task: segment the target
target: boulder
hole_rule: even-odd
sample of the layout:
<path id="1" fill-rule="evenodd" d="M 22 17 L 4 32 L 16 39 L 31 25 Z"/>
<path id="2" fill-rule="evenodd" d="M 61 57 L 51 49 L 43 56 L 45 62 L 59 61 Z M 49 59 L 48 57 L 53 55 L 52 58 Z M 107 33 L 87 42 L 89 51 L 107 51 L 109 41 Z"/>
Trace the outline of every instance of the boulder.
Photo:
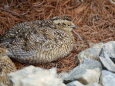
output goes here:
<path id="1" fill-rule="evenodd" d="M 104 66 L 105 67 L 110 71 L 115 72 L 115 41 L 111 41 L 109 42 L 104 44 L 104 45 L 100 53 L 100 57 L 99 55 L 100 60 Z"/>
<path id="2" fill-rule="evenodd" d="M 59 77 L 63 79 L 64 81 L 69 82 L 67 81 L 72 81 L 77 80 L 84 84 L 90 84 L 96 82 L 98 82 L 100 77 L 101 71 L 101 63 L 97 61 L 92 60 L 87 58 L 88 59 L 85 59 L 83 63 L 76 67 L 74 69 L 69 72 L 63 72 L 59 74 Z"/>
<path id="3" fill-rule="evenodd" d="M 45 69 L 34 67 L 35 66 L 31 66 L 27 67 L 23 69 L 13 73 L 11 73 L 8 75 L 10 80 L 12 81 L 13 85 L 14 86 L 66 86 L 62 81 L 61 79 L 57 78 L 57 76 L 56 69 L 54 68 L 47 70 L 49 69 Z"/>
<path id="4" fill-rule="evenodd" d="M 99 55 L 102 48 L 104 44 L 103 43 L 100 43 L 96 44 L 90 48 L 87 49 L 83 51 L 78 54 L 78 58 L 80 62 L 81 64 L 85 58 L 91 58 L 89 59 L 99 60 Z"/>
<path id="5" fill-rule="evenodd" d="M 67 86 L 102 86 L 98 83 L 94 83 L 86 85 L 83 84 L 78 81 L 74 81 L 69 83 L 68 82 Z"/>

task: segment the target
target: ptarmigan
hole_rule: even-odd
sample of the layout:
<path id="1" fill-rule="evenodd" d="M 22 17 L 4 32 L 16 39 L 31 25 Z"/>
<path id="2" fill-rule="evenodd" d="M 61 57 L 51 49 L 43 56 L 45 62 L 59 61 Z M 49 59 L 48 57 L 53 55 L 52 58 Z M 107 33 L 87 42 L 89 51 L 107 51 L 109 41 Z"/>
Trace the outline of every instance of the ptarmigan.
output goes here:
<path id="1" fill-rule="evenodd" d="M 72 50 L 75 42 L 74 37 L 72 33 L 72 29 L 76 27 L 71 20 L 72 19 L 68 16 L 59 16 L 46 20 L 39 20 L 28 22 L 19 23 L 9 30 L 6 34 L 1 37 L 1 45 L 8 49 L 9 53 L 8 52 L 8 56 L 22 63 L 36 64 L 37 63 L 44 63 L 54 61 L 58 59 L 58 58 L 62 58 L 68 55 Z"/>

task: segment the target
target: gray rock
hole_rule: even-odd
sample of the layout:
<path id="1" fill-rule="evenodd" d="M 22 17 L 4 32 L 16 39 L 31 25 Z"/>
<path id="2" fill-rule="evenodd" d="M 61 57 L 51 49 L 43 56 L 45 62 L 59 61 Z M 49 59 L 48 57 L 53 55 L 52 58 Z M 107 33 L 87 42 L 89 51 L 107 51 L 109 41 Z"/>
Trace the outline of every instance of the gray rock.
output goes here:
<path id="1" fill-rule="evenodd" d="M 110 57 L 115 59 L 115 41 L 111 41 L 104 44 L 104 50 L 108 53 Z"/>
<path id="2" fill-rule="evenodd" d="M 30 67 L 27 67 L 23 69 L 13 73 L 11 73 L 8 75 L 10 80 L 12 81 L 13 85 L 14 86 L 66 86 L 62 81 L 61 79 L 57 78 L 56 68 L 55 70 L 55 68 L 47 70 L 45 69 L 39 68 L 32 66 L 28 66 Z"/>
<path id="3" fill-rule="evenodd" d="M 105 70 L 103 70 L 102 73 L 101 80 L 101 84 L 102 82 L 103 86 L 115 86 L 115 73 L 110 72 Z"/>
<path id="4" fill-rule="evenodd" d="M 92 83 L 94 84 L 85 85 L 88 86 L 103 86 L 101 84 L 97 83 Z"/>
<path id="5" fill-rule="evenodd" d="M 104 44 L 102 43 L 97 43 L 99 44 L 95 44 L 94 46 L 83 51 L 78 54 L 78 58 L 80 62 L 81 64 L 85 58 L 91 58 L 89 59 L 99 60 L 99 54 Z"/>
<path id="6" fill-rule="evenodd" d="M 104 45 L 100 53 L 100 57 L 99 55 L 100 60 L 105 67 L 110 71 L 115 72 L 115 62 L 114 64 L 115 58 L 115 41 L 111 41 L 109 42 L 104 44 Z"/>
<path id="7" fill-rule="evenodd" d="M 8 86 L 8 85 L 1 83 L 0 82 L 0 86 Z"/>
<path id="8" fill-rule="evenodd" d="M 96 83 L 94 83 L 86 85 L 83 84 L 78 81 L 75 81 L 68 83 L 67 86 L 102 86 L 100 84 Z"/>
<path id="9" fill-rule="evenodd" d="M 92 60 L 87 58 L 87 59 L 84 60 L 84 62 L 69 72 L 67 73 L 68 72 L 63 72 L 59 74 L 59 77 L 66 81 L 72 81 L 77 80 L 84 84 L 88 84 L 96 82 L 100 81 L 99 80 L 99 79 L 101 72 L 101 66 L 100 62 Z"/>
<path id="10" fill-rule="evenodd" d="M 78 81 L 75 81 L 68 83 L 67 86 L 85 86 L 83 84 Z"/>

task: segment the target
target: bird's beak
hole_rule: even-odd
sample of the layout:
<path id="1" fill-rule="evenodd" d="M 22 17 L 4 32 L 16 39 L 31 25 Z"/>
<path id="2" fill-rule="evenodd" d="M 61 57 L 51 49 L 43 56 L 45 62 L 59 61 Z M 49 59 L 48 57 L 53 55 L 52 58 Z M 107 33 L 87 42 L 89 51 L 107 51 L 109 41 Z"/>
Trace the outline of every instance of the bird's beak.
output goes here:
<path id="1" fill-rule="evenodd" d="M 71 28 L 75 29 L 78 28 L 76 25 L 72 25 Z"/>

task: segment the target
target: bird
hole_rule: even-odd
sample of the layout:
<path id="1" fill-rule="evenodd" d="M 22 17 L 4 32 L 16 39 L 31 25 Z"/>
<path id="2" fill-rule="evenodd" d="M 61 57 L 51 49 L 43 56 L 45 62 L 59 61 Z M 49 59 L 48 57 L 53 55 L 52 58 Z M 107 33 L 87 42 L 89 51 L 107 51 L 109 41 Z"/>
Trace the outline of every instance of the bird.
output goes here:
<path id="1" fill-rule="evenodd" d="M 10 29 L 2 36 L 1 37 L 0 42 L 0 46 L 4 47 L 8 49 L 8 53 L 7 54 L 9 57 L 14 59 L 18 61 L 19 62 L 23 63 L 32 64 L 45 63 L 55 61 L 60 58 L 64 58 L 66 56 L 72 51 L 74 47 L 75 41 L 74 34 L 73 36 L 72 30 L 76 28 L 76 26 L 72 21 L 72 20 L 70 16 L 56 16 L 54 17 L 49 19 L 43 20 L 38 20 L 30 21 L 19 23 L 15 25 Z"/>
<path id="2" fill-rule="evenodd" d="M 15 72 L 17 70 L 15 65 L 7 55 L 7 51 L 8 53 L 7 49 L 1 48 L 0 49 L 0 83 L 4 84 L 9 86 L 11 84 L 9 80 L 7 75 L 12 72 Z"/>

